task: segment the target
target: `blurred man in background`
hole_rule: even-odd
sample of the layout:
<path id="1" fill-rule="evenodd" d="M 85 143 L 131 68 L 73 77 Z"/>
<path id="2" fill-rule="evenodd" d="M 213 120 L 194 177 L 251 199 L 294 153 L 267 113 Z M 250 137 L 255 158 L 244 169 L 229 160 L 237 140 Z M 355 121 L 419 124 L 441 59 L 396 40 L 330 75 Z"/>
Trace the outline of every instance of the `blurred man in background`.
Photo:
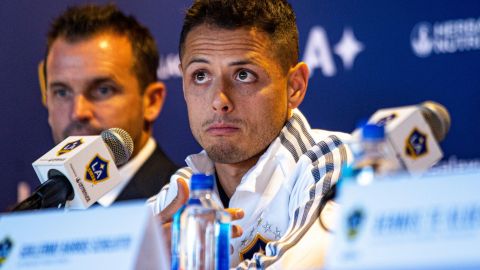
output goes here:
<path id="1" fill-rule="evenodd" d="M 104 130 L 115 127 L 122 128 L 130 134 L 134 143 L 134 150 L 131 160 L 119 169 L 123 182 L 98 201 L 102 206 L 108 206 L 115 201 L 144 198 L 154 195 L 168 180 L 177 167 L 163 152 L 152 136 L 153 125 L 160 113 L 166 96 L 165 85 L 157 80 L 157 69 L 159 62 L 159 56 L 156 44 L 149 30 L 138 22 L 134 17 L 126 15 L 112 5 L 84 5 L 70 8 L 54 20 L 48 32 L 47 50 L 44 62 L 44 100 L 48 113 L 48 120 L 55 143 L 59 143 L 67 137 L 75 135 L 98 135 Z"/>

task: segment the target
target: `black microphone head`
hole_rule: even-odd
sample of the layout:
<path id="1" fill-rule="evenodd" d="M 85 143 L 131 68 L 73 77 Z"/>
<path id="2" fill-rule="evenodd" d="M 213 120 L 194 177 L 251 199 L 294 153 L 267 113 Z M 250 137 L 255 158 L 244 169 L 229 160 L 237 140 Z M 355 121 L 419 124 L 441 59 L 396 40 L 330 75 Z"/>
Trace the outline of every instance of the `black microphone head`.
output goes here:
<path id="1" fill-rule="evenodd" d="M 100 133 L 103 140 L 108 147 L 114 159 L 116 165 L 119 166 L 124 164 L 128 161 L 130 157 L 133 152 L 134 146 L 133 141 L 130 135 L 125 130 L 118 128 L 111 128 Z"/>
<path id="2" fill-rule="evenodd" d="M 438 142 L 442 141 L 445 137 L 450 128 L 451 124 L 451 119 L 447 109 L 442 105 L 436 102 L 432 101 L 424 101 L 420 106 L 421 111 L 432 131 L 437 141 Z"/>

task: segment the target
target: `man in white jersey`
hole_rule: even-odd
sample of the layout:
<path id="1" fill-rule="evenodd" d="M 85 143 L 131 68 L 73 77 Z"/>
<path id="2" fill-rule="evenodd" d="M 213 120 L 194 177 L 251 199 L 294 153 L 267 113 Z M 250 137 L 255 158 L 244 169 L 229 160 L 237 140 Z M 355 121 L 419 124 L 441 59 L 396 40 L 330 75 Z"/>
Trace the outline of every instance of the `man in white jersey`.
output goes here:
<path id="1" fill-rule="evenodd" d="M 187 11 L 180 39 L 180 66 L 183 76 L 183 87 L 192 133 L 204 150 L 186 158 L 188 167 L 179 170 L 172 177 L 169 185 L 163 188 L 159 194 L 149 200 L 156 213 L 160 213 L 163 222 L 169 221 L 172 214 L 186 195 L 184 180 L 188 181 L 192 173 L 215 174 L 217 193 L 225 208 L 243 208 L 245 217 L 232 222 L 243 229 L 243 235 L 232 239 L 233 252 L 231 258 L 231 265 L 241 268 L 264 268 L 273 265 L 301 239 L 312 225 L 318 222 L 321 198 L 339 178 L 341 166 L 345 165 L 350 155 L 342 140 L 346 138 L 345 134 L 311 129 L 306 119 L 297 108 L 305 96 L 309 74 L 306 64 L 298 61 L 298 35 L 294 13 L 290 5 L 284 0 L 251 1 L 247 0 L 197 0 Z M 318 256 L 313 250 L 311 256 Z"/>

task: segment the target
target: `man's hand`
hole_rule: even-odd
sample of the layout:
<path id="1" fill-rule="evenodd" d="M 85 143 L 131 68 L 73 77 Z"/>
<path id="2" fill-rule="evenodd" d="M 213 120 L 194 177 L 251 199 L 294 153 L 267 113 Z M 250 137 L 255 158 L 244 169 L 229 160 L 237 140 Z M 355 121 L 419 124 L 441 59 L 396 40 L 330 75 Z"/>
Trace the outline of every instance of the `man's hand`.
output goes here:
<path id="1" fill-rule="evenodd" d="M 244 212 L 242 209 L 238 208 L 228 208 L 224 210 L 229 213 L 232 219 L 232 221 L 234 220 L 238 220 L 244 217 Z M 243 229 L 240 226 L 232 224 L 231 229 L 232 233 L 231 237 L 234 238 L 240 237 L 243 233 Z"/>
<path id="2" fill-rule="evenodd" d="M 159 213 L 158 217 L 162 226 L 164 236 L 167 244 L 168 250 L 172 249 L 171 248 L 171 226 L 173 219 L 174 214 L 186 203 L 189 197 L 189 189 L 187 184 L 184 179 L 180 178 L 177 180 L 177 184 L 178 190 L 177 195 L 173 201 L 164 209 Z"/>
<path id="3" fill-rule="evenodd" d="M 177 186 L 178 190 L 177 195 L 173 201 L 165 208 L 160 212 L 158 216 L 162 225 L 164 225 L 172 222 L 174 214 L 186 203 L 189 198 L 189 189 L 187 184 L 184 179 L 180 178 L 177 181 Z"/>
<path id="4" fill-rule="evenodd" d="M 177 180 L 177 184 L 178 190 L 177 195 L 173 201 L 164 209 L 159 213 L 158 217 L 162 226 L 164 235 L 168 245 L 169 249 L 171 245 L 171 226 L 173 219 L 174 214 L 186 203 L 189 197 L 189 189 L 187 184 L 184 179 L 180 178 Z M 228 208 L 224 210 L 229 213 L 232 219 L 232 221 L 240 219 L 244 217 L 244 211 L 239 208 Z M 232 233 L 231 237 L 234 238 L 240 237 L 242 235 L 243 231 L 241 227 L 237 225 L 232 225 L 231 229 Z"/>

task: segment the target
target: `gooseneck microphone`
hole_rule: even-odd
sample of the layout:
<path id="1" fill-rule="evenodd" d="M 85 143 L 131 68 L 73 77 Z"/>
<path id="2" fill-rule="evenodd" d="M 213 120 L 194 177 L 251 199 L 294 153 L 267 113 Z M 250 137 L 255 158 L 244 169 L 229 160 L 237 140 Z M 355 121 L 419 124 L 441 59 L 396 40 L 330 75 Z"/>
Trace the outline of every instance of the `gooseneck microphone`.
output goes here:
<path id="1" fill-rule="evenodd" d="M 102 132 L 100 136 L 70 136 L 39 159 L 33 165 L 42 183 L 33 193 L 30 197 L 19 203 L 12 211 L 19 211 L 66 206 L 69 201 L 71 208 L 85 209 L 95 202 L 112 189 L 119 182 L 117 167 L 127 163 L 133 151 L 133 141 L 127 132 L 119 128 L 112 128 Z M 83 169 L 85 173 L 78 173 Z M 111 159 L 114 164 L 109 164 Z"/>

